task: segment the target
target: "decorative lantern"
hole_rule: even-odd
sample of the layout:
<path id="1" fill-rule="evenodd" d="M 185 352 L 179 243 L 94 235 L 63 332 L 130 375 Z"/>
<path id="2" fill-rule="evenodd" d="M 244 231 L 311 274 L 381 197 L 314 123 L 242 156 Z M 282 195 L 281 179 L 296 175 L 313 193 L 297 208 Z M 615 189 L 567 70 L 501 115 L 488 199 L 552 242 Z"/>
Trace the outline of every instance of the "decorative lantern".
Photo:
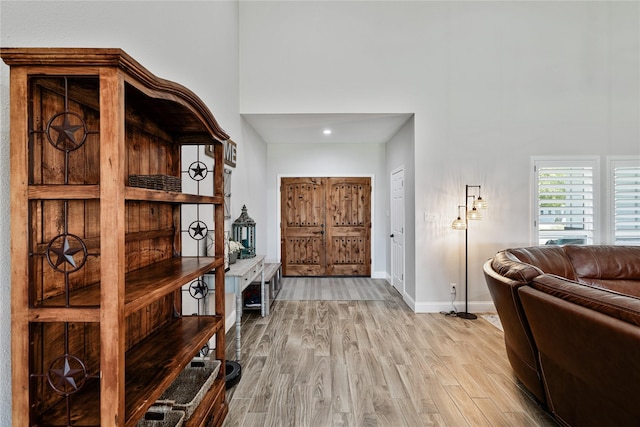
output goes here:
<path id="1" fill-rule="evenodd" d="M 242 259 L 251 258 L 256 256 L 255 245 L 255 229 L 256 223 L 252 218 L 248 216 L 246 205 L 243 205 L 241 215 L 233 222 L 232 227 L 233 240 L 241 243 L 244 248 L 240 252 L 239 258 Z"/>

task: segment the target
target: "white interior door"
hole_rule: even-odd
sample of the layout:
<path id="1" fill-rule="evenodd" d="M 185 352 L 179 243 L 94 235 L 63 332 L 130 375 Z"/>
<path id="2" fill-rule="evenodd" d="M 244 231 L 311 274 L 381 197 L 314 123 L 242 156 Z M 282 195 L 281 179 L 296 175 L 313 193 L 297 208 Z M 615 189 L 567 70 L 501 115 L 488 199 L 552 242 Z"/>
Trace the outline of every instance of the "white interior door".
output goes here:
<path id="1" fill-rule="evenodd" d="M 404 232 L 405 226 L 404 203 L 404 170 L 401 168 L 392 172 L 391 177 L 391 211 L 390 215 L 391 229 L 391 271 L 392 285 L 400 294 L 404 296 L 404 270 L 405 266 L 404 259 Z"/>

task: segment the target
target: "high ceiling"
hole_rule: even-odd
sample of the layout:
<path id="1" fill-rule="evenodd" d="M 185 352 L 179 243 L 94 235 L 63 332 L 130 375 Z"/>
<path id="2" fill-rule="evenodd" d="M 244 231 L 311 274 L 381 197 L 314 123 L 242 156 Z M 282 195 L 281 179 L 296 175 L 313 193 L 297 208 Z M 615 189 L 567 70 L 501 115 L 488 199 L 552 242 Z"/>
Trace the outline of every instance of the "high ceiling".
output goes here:
<path id="1" fill-rule="evenodd" d="M 379 144 L 388 142 L 413 115 L 409 113 L 368 113 L 366 114 L 243 114 L 243 116 L 262 138 L 267 143 L 289 143 L 293 144 L 326 143 L 360 143 Z M 332 132 L 328 135 L 323 132 L 327 129 Z"/>

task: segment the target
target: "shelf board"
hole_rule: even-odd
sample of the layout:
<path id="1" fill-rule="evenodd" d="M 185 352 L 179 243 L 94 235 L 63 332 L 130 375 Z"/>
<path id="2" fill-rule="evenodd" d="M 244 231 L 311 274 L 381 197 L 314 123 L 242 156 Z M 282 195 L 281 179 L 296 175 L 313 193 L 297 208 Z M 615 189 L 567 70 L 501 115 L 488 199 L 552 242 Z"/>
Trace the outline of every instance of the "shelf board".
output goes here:
<path id="1" fill-rule="evenodd" d="M 155 190 L 128 186 L 125 189 L 125 199 L 129 200 L 146 201 L 152 201 L 178 203 L 197 204 L 223 204 L 223 197 L 194 195 L 160 190 Z"/>
<path id="2" fill-rule="evenodd" d="M 152 301 L 159 299 L 179 288 L 183 285 L 217 268 L 222 267 L 224 261 L 222 256 L 216 257 L 177 257 L 156 263 L 144 268 L 133 271 L 125 275 L 125 315 L 128 315 L 148 305 Z M 100 288 L 99 283 L 70 292 L 69 305 L 74 308 L 100 308 Z M 73 309 L 65 309 L 65 295 L 60 295 L 46 300 L 39 306 L 30 310 L 31 318 L 37 318 L 39 310 L 43 313 L 57 308 L 60 317 L 43 316 L 41 321 L 65 321 L 66 313 L 73 316 Z"/>
<path id="3" fill-rule="evenodd" d="M 176 320 L 160 330 L 154 333 L 128 351 L 125 357 L 125 402 L 126 426 L 135 426 L 150 406 L 154 403 L 210 338 L 223 328 L 223 319 L 217 316 L 186 316 Z M 73 408 L 92 408 L 92 411 L 80 410 L 72 414 L 73 425 L 100 426 L 99 395 L 99 381 L 93 381 L 73 396 Z M 67 411 L 63 401 L 45 414 L 41 420 L 43 425 L 65 425 Z"/>
<path id="4" fill-rule="evenodd" d="M 98 199 L 100 196 L 100 185 L 61 185 L 29 185 L 28 198 L 31 200 L 69 200 Z M 222 205 L 224 202 L 222 196 L 206 196 L 134 187 L 125 186 L 125 200 L 150 201 L 176 203 L 201 204 L 209 204 Z"/>
<path id="5" fill-rule="evenodd" d="M 170 260 L 154 264 L 148 267 L 134 271 L 126 275 L 125 316 L 148 305 L 152 301 L 158 299 L 185 284 L 223 265 L 224 260 L 222 256 L 216 257 L 177 257 Z"/>
<path id="6" fill-rule="evenodd" d="M 100 195 L 100 189 L 99 185 L 29 185 L 28 190 L 28 198 L 31 200 L 37 199 L 50 200 L 98 199 Z"/>

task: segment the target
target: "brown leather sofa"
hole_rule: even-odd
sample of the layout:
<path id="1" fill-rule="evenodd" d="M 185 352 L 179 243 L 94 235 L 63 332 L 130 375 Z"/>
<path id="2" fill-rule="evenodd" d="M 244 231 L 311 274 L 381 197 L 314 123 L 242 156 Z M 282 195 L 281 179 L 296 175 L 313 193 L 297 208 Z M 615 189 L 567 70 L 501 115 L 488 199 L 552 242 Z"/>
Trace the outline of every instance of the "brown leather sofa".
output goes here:
<path id="1" fill-rule="evenodd" d="M 640 247 L 620 246 L 568 246 L 543 246 L 502 250 L 484 265 L 484 275 L 503 327 L 507 355 L 516 376 L 531 393 L 563 426 L 640 426 Z"/>

